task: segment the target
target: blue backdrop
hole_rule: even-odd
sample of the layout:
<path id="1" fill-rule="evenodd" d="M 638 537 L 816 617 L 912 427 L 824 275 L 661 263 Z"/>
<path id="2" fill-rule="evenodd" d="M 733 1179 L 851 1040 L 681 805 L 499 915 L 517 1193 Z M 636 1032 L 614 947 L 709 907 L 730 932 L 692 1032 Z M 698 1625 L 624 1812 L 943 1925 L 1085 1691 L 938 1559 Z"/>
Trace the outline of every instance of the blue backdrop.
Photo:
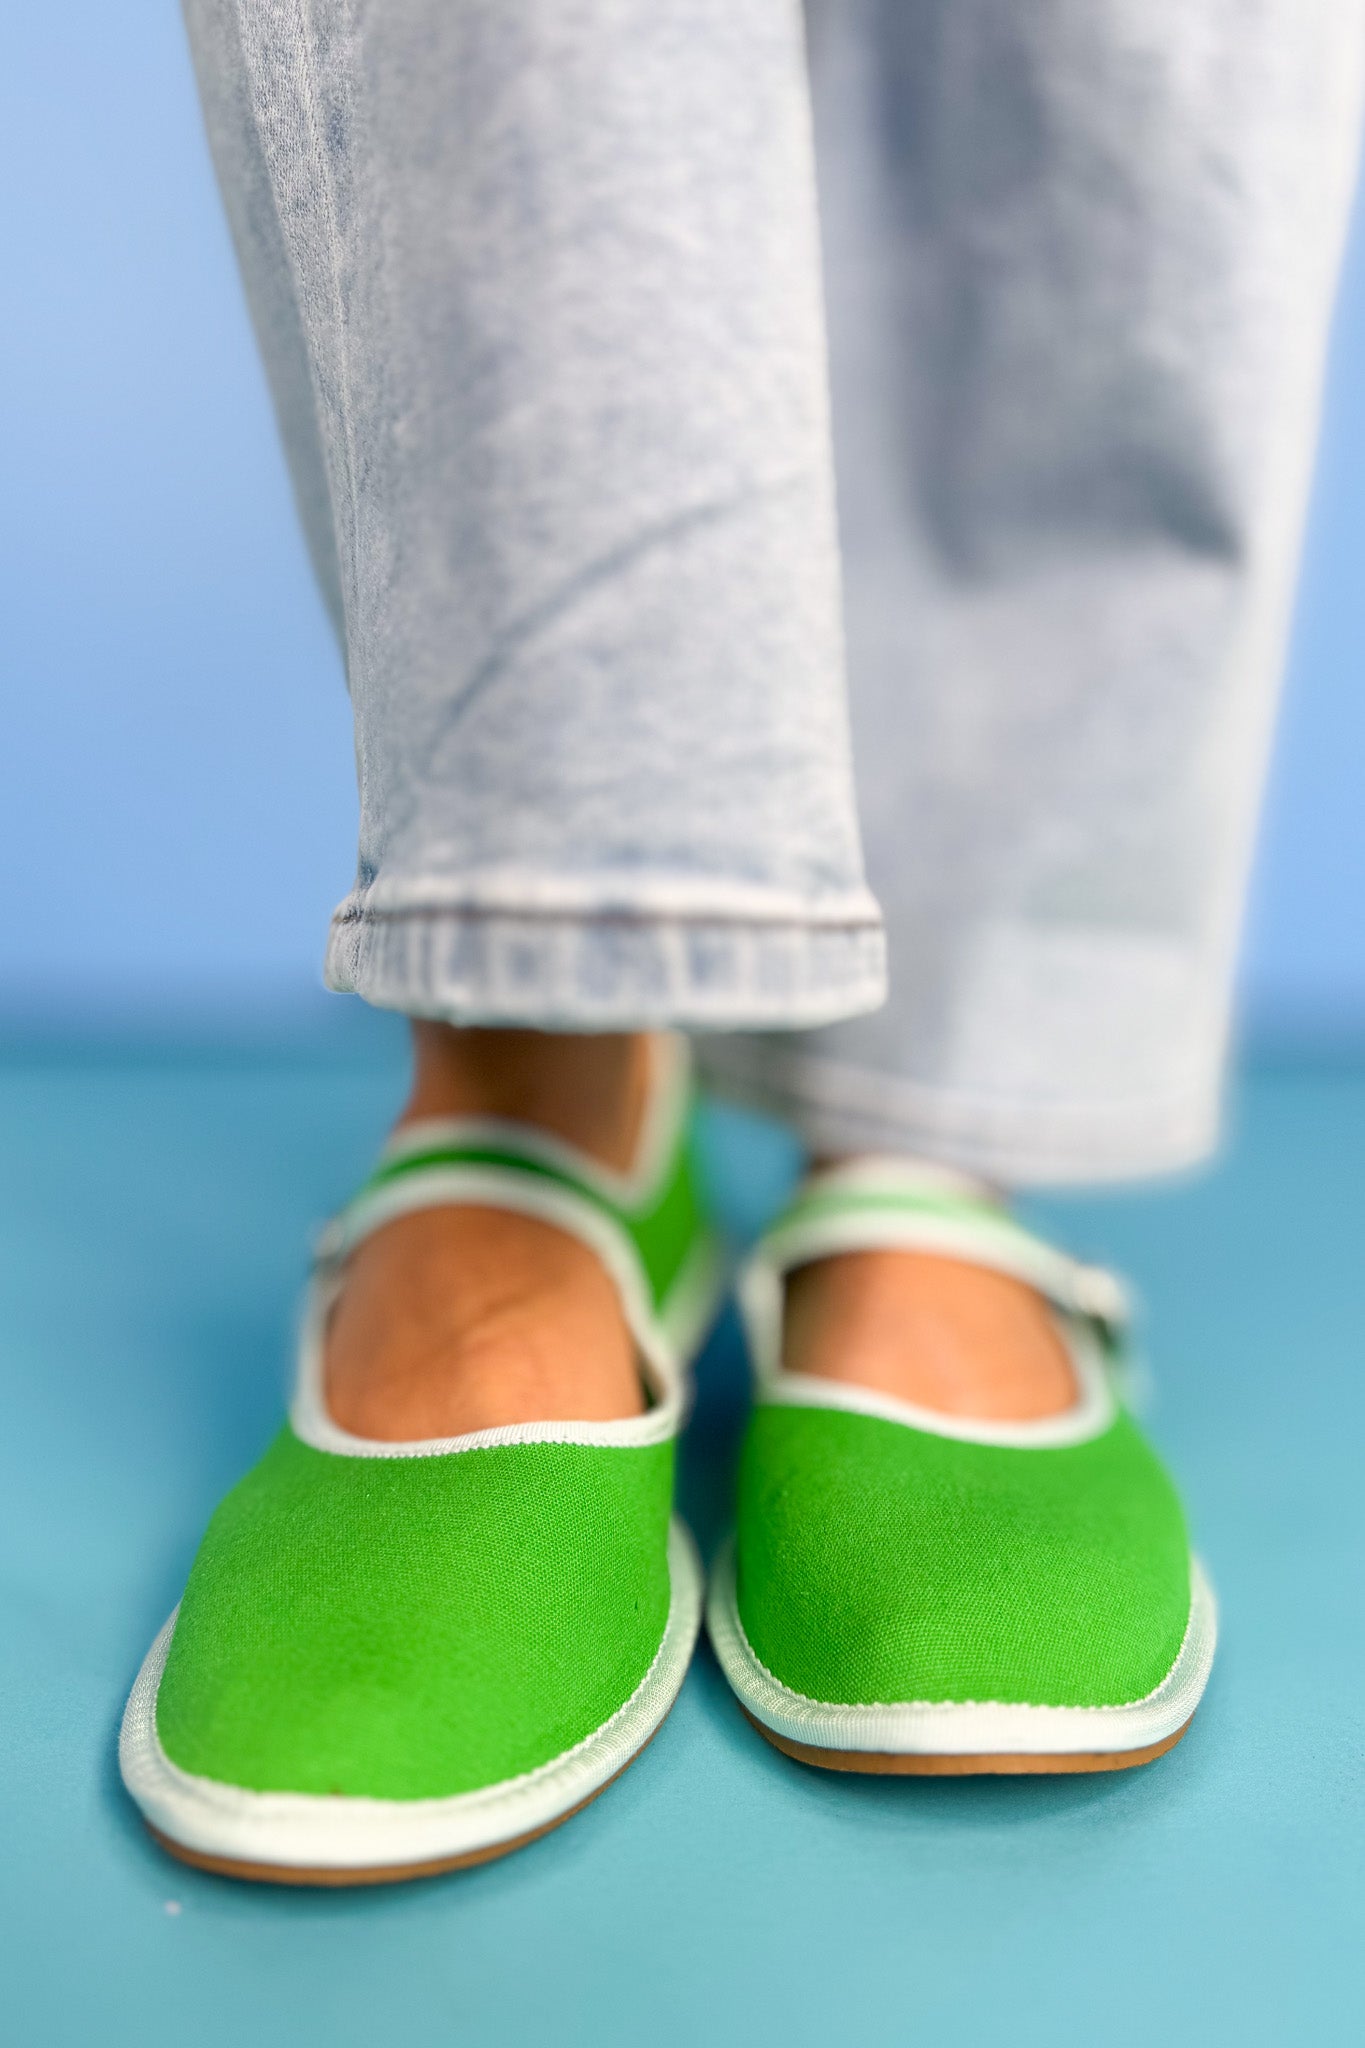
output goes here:
<path id="1" fill-rule="evenodd" d="M 0 84 L 0 167 L 7 195 L 0 412 L 4 820 L 10 900 L 0 975 L 0 1017 L 77 1005 L 94 1013 L 172 1002 L 268 1005 L 315 987 L 327 914 L 352 878 L 354 797 L 348 714 L 337 663 L 308 575 L 203 143 L 178 13 L 169 0 L 68 0 L 63 7 L 14 9 Z M 1365 1026 L 1365 805 L 1359 800 L 1365 747 L 1365 587 L 1357 545 L 1365 511 L 1365 231 L 1358 231 L 1344 281 L 1324 439 L 1290 677 L 1243 974 L 1249 1017 L 1258 1029 L 1320 1036 Z"/>
<path id="2" fill-rule="evenodd" d="M 7 198 L 0 264 L 0 783 L 9 893 L 0 967 L 0 1024 L 178 1015 L 270 1020 L 246 1058 L 117 1043 L 0 1046 L 0 2040 L 9 2048 L 310 2048 L 420 2044 L 786 2048 L 938 2047 L 1275 2048 L 1360 2033 L 1365 1546 L 1357 1449 L 1365 1431 L 1359 1202 L 1365 1071 L 1349 1063 L 1270 1066 L 1246 1086 L 1230 1149 L 1197 1183 L 1039 1205 L 1039 1220 L 1066 1242 L 1139 1277 L 1157 1367 L 1156 1435 L 1179 1474 L 1224 1607 L 1220 1665 L 1192 1733 L 1163 1765 L 1106 1779 L 846 1782 L 790 1764 L 748 1731 L 703 1646 L 671 1721 L 617 1789 L 533 1850 L 455 1881 L 355 1895 L 274 1894 L 172 1866 L 147 1840 L 116 1779 L 117 1717 L 143 1648 L 171 1606 L 211 1506 L 276 1429 L 289 1321 L 309 1230 L 361 1177 L 402 1087 L 402 1039 L 351 1005 L 360 1033 L 273 1039 L 280 1015 L 315 986 L 326 915 L 351 878 L 354 807 L 348 710 L 293 518 L 205 154 L 174 0 L 12 6 L 0 72 L 0 175 Z M 1365 232 L 1358 232 L 1346 276 L 1300 615 L 1245 968 L 1248 1013 L 1263 1036 L 1365 1037 L 1364 591 L 1354 555 L 1365 506 Z M 724 1527 L 746 1372 L 733 1318 L 710 1346 L 683 1458 L 682 1504 L 706 1546 Z M 792 1166 L 780 1139 L 713 1117 L 708 1152 L 733 1225 L 752 1230 Z"/>

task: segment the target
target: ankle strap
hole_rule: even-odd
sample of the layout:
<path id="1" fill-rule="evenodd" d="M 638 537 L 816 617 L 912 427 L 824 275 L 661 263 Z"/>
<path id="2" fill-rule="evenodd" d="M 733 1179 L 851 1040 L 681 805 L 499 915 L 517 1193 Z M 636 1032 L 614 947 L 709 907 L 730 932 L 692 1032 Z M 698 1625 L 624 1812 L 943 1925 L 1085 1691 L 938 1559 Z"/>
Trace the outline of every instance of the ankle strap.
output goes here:
<path id="1" fill-rule="evenodd" d="M 654 1067 L 636 1157 L 627 1171 L 615 1171 L 541 1129 L 509 1120 L 485 1118 L 427 1120 L 407 1127 L 390 1142 L 370 1178 L 319 1235 L 315 1248 L 320 1280 L 328 1282 L 363 1239 L 400 1216 L 439 1206 L 482 1206 L 526 1215 L 565 1230 L 587 1244 L 602 1258 L 637 1311 L 657 1320 L 675 1348 L 685 1355 L 694 1349 L 715 1311 L 726 1264 L 723 1246 L 706 1213 L 695 1140 L 695 1104 L 686 1040 L 668 1038 Z"/>
<path id="2" fill-rule="evenodd" d="M 396 1217 L 429 1207 L 468 1202 L 538 1214 L 560 1194 L 610 1222 L 630 1238 L 648 1271 L 659 1263 L 661 1240 L 693 1232 L 703 1221 L 687 1154 L 693 1105 L 688 1048 L 683 1038 L 664 1039 L 651 1079 L 636 1156 L 624 1172 L 610 1168 L 568 1142 L 535 1126 L 493 1116 L 426 1119 L 405 1126 L 388 1141 L 371 1176 L 318 1236 L 315 1253 L 323 1267 L 338 1264 L 368 1235 Z"/>
<path id="3" fill-rule="evenodd" d="M 1122 1282 L 1110 1271 L 1075 1260 L 1025 1229 L 985 1190 L 961 1177 L 906 1161 L 878 1157 L 811 1174 L 758 1246 L 755 1258 L 779 1275 L 811 1261 L 841 1252 L 881 1248 L 917 1250 L 958 1259 L 1016 1278 L 1037 1290 L 1062 1311 L 1095 1324 L 1111 1339 L 1118 1339 L 1130 1320 L 1130 1302 Z"/>
<path id="4" fill-rule="evenodd" d="M 1061 1448 L 1088 1440 L 1110 1426 L 1128 1369 L 1126 1332 L 1129 1308 L 1122 1284 L 1108 1271 L 1081 1264 L 1023 1229 L 986 1190 L 938 1170 L 895 1159 L 876 1159 L 813 1174 L 760 1243 L 740 1275 L 738 1291 L 760 1403 L 846 1410 L 949 1438 L 1017 1449 Z M 1020 1279 L 1046 1297 L 1066 1320 L 1065 1335 L 1077 1378 L 1077 1400 L 1066 1412 L 1029 1422 L 980 1421 L 924 1409 L 862 1387 L 788 1372 L 782 1365 L 785 1277 L 793 1268 L 836 1253 L 879 1248 L 918 1250 L 954 1258 Z"/>

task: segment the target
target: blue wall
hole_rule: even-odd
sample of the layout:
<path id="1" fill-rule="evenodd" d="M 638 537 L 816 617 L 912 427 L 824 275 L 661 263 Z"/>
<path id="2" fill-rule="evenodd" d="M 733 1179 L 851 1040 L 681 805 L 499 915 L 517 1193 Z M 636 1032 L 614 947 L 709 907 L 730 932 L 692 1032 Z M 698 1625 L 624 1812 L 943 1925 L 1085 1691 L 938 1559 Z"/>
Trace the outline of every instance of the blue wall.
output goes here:
<path id="1" fill-rule="evenodd" d="M 315 985 L 327 913 L 350 882 L 355 818 L 349 723 L 337 662 L 308 576 L 206 158 L 178 15 L 169 0 L 70 0 L 63 8 L 14 10 L 0 85 L 0 170 L 9 199 L 2 273 L 11 299 L 0 338 L 0 637 L 3 797 L 9 904 L 0 963 L 0 1014 L 78 1006 L 94 1014 L 152 1003 L 270 1005 Z M 1365 643 L 1365 588 L 1355 555 L 1365 507 L 1365 232 L 1358 232 L 1343 291 L 1330 403 L 1290 682 L 1248 944 L 1244 986 L 1254 1027 L 1315 1033 L 1365 1026 L 1365 696 L 1357 684 Z"/>

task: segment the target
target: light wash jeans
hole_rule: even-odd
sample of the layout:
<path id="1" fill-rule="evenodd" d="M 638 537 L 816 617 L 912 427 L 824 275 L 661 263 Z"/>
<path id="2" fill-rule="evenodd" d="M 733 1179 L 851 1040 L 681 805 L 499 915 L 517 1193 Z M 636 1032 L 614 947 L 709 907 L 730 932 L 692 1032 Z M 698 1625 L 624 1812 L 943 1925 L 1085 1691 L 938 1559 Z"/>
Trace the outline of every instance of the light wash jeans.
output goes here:
<path id="1" fill-rule="evenodd" d="M 707 1064 L 830 1148 L 911 1149 L 1019 1183 L 1108 1178 L 1168 1168 L 1203 1154 L 1215 1133 L 1234 949 L 1302 521 L 1332 296 L 1352 190 L 1365 65 L 1365 0 L 811 0 L 675 0 L 185 0 L 208 124 L 314 559 L 341 638 L 355 712 L 361 807 L 358 879 L 332 923 L 328 982 L 409 1014 L 585 1030 L 669 1024 L 704 1033 Z"/>

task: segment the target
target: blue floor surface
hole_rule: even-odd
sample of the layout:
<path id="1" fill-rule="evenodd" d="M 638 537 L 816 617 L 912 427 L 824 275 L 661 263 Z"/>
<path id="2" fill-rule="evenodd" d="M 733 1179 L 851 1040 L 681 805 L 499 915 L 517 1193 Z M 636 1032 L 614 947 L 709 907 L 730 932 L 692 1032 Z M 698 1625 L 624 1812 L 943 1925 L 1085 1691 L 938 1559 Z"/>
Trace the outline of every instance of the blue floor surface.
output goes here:
<path id="1" fill-rule="evenodd" d="M 119 1790 L 114 1751 L 121 1704 L 147 1643 L 175 1600 L 206 1514 L 275 1428 L 307 1230 L 359 1177 L 396 1094 L 389 1054 L 14 1053 L 0 1068 L 0 1574 L 0 1703 L 6 1759 L 0 1817 L 0 2037 L 6 2048 L 425 2044 L 1032 2043 L 1313 2043 L 1360 2037 L 1365 1886 L 1365 1613 L 1365 1070 L 1266 1071 L 1243 1088 L 1232 1149 L 1216 1172 L 1171 1192 L 1039 1205 L 1079 1251 L 1117 1261 L 1140 1283 L 1157 1377 L 1152 1426 L 1178 1471 L 1222 1600 L 1224 1641 L 1211 1691 L 1188 1739 L 1150 1770 L 1110 1778 L 966 1782 L 856 1781 L 807 1771 L 766 1747 L 744 1723 L 703 1648 L 672 1718 L 636 1766 L 575 1822 L 514 1858 L 465 1875 L 369 1894 L 281 1893 L 196 1875 L 157 1853 Z M 730 1323 L 709 1349 L 685 1470 L 685 1504 L 706 1546 L 719 1530 L 745 1383 Z M 782 1150 L 736 1121 L 716 1121 L 711 1152 L 733 1216 L 751 1221 L 783 1176 Z"/>

